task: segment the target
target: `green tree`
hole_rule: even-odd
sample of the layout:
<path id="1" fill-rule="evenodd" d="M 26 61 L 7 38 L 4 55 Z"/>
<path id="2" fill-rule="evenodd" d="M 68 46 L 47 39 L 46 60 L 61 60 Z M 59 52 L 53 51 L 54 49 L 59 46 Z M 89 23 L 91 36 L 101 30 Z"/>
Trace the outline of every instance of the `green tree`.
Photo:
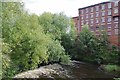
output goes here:
<path id="1" fill-rule="evenodd" d="M 53 14 L 48 12 L 47 12 L 43 13 L 43 14 L 39 16 L 39 21 L 40 25 L 42 25 L 44 29 L 45 33 L 47 33 L 51 34 L 51 37 L 55 40 L 56 39 L 61 40 L 61 36 L 65 33 L 66 33 L 66 29 L 68 28 L 70 24 L 69 23 L 69 18 L 65 15 L 62 13 L 57 14 Z"/>
<path id="2" fill-rule="evenodd" d="M 89 56 L 89 54 L 94 54 L 94 49 L 96 46 L 97 42 L 96 42 L 94 34 L 91 32 L 90 31 L 88 26 L 87 25 L 83 27 L 82 26 L 82 30 L 79 35 L 78 42 L 79 42 L 78 47 L 79 48 L 78 51 L 79 49 L 78 54 L 81 53 L 83 56 L 84 54 Z M 79 56 L 80 56 L 80 55 L 79 54 Z"/>
<path id="3" fill-rule="evenodd" d="M 71 55 L 76 59 L 79 60 L 83 60 L 85 61 L 99 63 L 97 64 L 104 63 L 110 63 L 114 64 L 118 63 L 118 53 L 117 49 L 110 48 L 108 40 L 108 38 L 105 32 L 101 32 L 100 35 L 101 36 L 96 36 L 91 32 L 90 31 L 88 26 L 86 25 L 82 27 L 82 31 L 80 32 L 79 36 L 76 41 L 75 44 L 74 49 L 73 47 L 73 51 L 75 51 L 75 53 L 74 54 L 76 55 Z"/>
<path id="4" fill-rule="evenodd" d="M 70 57 L 65 53 L 65 49 L 63 48 L 58 40 L 54 41 L 54 40 L 49 44 L 48 49 L 48 53 L 49 57 L 48 60 L 50 63 L 59 62 L 57 63 L 61 62 L 67 64 L 71 63 L 70 62 Z"/>
<path id="5" fill-rule="evenodd" d="M 75 51 L 73 49 L 75 46 L 75 40 L 77 36 L 77 34 L 75 30 L 75 27 L 73 23 L 73 22 L 72 18 L 69 23 L 70 23 L 69 28 L 68 26 L 67 32 L 62 35 L 61 42 L 62 46 L 65 48 L 66 54 L 67 52 L 70 56 L 71 54 L 71 59 L 74 55 Z"/>
<path id="6" fill-rule="evenodd" d="M 67 20 L 62 14 L 58 15 L 53 14 L 49 13 L 46 13 L 40 16 L 38 16 L 34 14 L 28 14 L 24 9 L 23 3 L 17 2 L 12 2 L 4 3 L 3 1 L 2 8 L 2 15 L 3 23 L 1 28 L 2 28 L 3 37 L 2 35 L 3 45 L 3 49 L 2 53 L 3 63 L 2 62 L 3 70 L 3 77 L 9 77 L 13 76 L 17 73 L 28 70 L 36 68 L 43 63 L 53 62 L 55 61 L 65 63 L 69 63 L 70 61 L 70 57 L 66 54 L 64 49 L 61 44 L 61 34 L 64 33 L 65 33 L 65 29 L 63 25 L 67 25 L 69 23 L 65 22 Z M 63 20 L 63 21 L 61 24 L 60 22 Z M 63 30 L 64 32 L 62 32 Z"/>
<path id="7" fill-rule="evenodd" d="M 66 28 L 67 29 L 71 23 L 69 22 L 69 18 L 62 13 L 58 14 L 54 14 L 47 12 L 43 13 L 43 14 L 39 16 L 39 21 L 40 25 L 42 25 L 46 34 L 49 34 L 50 38 L 51 36 L 52 41 L 48 47 L 49 61 L 52 62 L 59 62 L 63 61 L 61 62 L 65 61 L 66 63 L 69 62 L 70 59 L 65 52 L 65 51 L 62 45 L 61 44 L 63 35 L 66 35 L 66 30 L 67 32 Z"/>
<path id="8" fill-rule="evenodd" d="M 3 48 L 5 48 L 3 52 L 3 69 L 5 67 L 6 70 L 6 66 L 4 64 L 9 63 L 11 64 L 9 65 L 8 66 L 6 72 L 7 73 L 3 73 L 3 77 L 6 76 L 10 76 L 20 72 L 23 71 L 30 69 L 33 69 L 39 66 L 37 65 L 40 64 L 44 61 L 45 62 L 47 62 L 48 58 L 47 54 L 46 54 L 48 49 L 47 48 L 48 44 L 50 41 L 49 36 L 47 36 L 44 32 L 42 28 L 38 23 L 38 17 L 35 15 L 30 15 L 22 9 L 21 3 L 17 2 L 19 3 L 9 2 L 11 3 L 3 3 L 3 13 L 2 17 L 3 21 L 2 29 L 3 37 L 3 43 L 7 45 L 3 46 Z M 8 61 L 4 61 L 4 59 L 8 59 L 6 58 L 10 58 L 10 62 Z"/>

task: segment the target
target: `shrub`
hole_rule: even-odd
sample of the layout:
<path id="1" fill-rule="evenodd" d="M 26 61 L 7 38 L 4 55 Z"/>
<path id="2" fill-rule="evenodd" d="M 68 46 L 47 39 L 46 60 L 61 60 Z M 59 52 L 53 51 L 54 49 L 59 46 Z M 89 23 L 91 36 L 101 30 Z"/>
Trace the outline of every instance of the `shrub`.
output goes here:
<path id="1" fill-rule="evenodd" d="M 43 19 L 44 17 L 44 15 L 41 19 L 46 20 L 42 22 L 39 17 L 38 16 L 33 14 L 29 14 L 25 11 L 24 11 L 22 3 L 18 2 L 15 3 L 13 2 L 10 3 L 3 3 L 2 6 L 3 7 L 2 11 L 4 14 L 2 15 L 3 23 L 1 29 L 2 27 L 2 32 L 3 34 L 2 39 L 4 44 L 2 54 L 3 52 L 3 57 L 2 55 L 3 61 L 2 65 L 3 67 L 3 77 L 11 77 L 17 73 L 19 73 L 28 70 L 37 68 L 39 64 L 57 61 L 58 62 L 62 61 L 63 62 L 69 62 L 69 56 L 65 54 L 65 50 L 64 49 L 61 45 L 61 40 L 60 42 L 61 36 L 61 34 L 64 33 L 65 29 L 64 27 L 66 24 L 66 20 L 69 20 L 65 18 L 65 21 L 64 18 L 66 16 L 60 15 L 56 15 L 55 20 L 54 22 L 57 24 L 52 25 L 50 20 L 53 18 L 51 18 L 45 17 L 45 19 Z M 53 32 L 46 32 L 49 31 L 49 26 L 52 30 L 53 28 Z M 60 23 L 63 19 L 63 24 L 60 24 L 59 21 Z M 45 30 L 45 28 L 47 25 L 47 30 Z M 46 22 L 48 23 L 46 26 Z M 62 33 L 60 32 L 63 31 Z M 58 22 L 57 20 L 58 18 Z M 67 59 L 64 59 L 65 58 Z"/>
<path id="2" fill-rule="evenodd" d="M 30 15 L 22 10 L 20 6 L 19 6 L 22 3 L 14 3 L 10 2 L 12 3 L 3 3 L 3 13 L 4 13 L 2 17 L 3 21 L 2 31 L 3 35 L 3 43 L 6 45 L 3 45 L 3 59 L 7 59 L 3 61 L 3 68 L 4 68 L 6 72 L 5 73 L 3 72 L 3 74 L 5 74 L 6 77 L 10 77 L 8 76 L 13 75 L 16 73 L 21 72 L 27 70 L 36 68 L 38 65 L 39 64 L 43 62 L 48 60 L 48 57 L 46 53 L 48 49 L 47 50 L 47 46 L 49 42 L 49 37 L 45 34 L 44 33 L 42 28 L 38 23 L 38 19 L 36 15 Z M 10 64 L 6 68 L 5 64 Z M 9 60 L 10 58 L 10 61 L 6 61 Z M 7 71 L 8 74 L 6 74 Z M 18 6 L 20 7 L 19 9 Z M 14 18 L 13 16 L 14 14 Z M 19 12 L 21 13 L 18 13 Z"/>
<path id="3" fill-rule="evenodd" d="M 48 49 L 48 54 L 49 58 L 48 56 L 48 61 L 53 63 L 56 62 L 65 62 L 66 63 L 70 61 L 70 59 L 68 55 L 67 56 L 63 47 L 62 47 L 59 41 L 53 41 L 49 44 Z M 64 58 L 65 56 L 66 60 Z"/>
<path id="4" fill-rule="evenodd" d="M 70 59 L 71 59 L 69 55 L 66 55 L 64 54 L 62 55 L 60 61 L 61 59 L 61 64 L 69 65 L 70 63 Z"/>
<path id="5" fill-rule="evenodd" d="M 108 39 L 106 34 L 105 32 L 101 33 L 103 32 L 100 33 L 104 35 L 102 35 L 98 37 L 97 37 L 91 32 L 90 31 L 88 27 L 89 26 L 85 26 L 81 29 L 83 30 L 81 31 L 77 40 L 75 44 L 76 45 L 78 45 L 74 47 L 77 49 L 73 49 L 78 52 L 74 55 L 78 55 L 76 57 L 77 60 L 82 60 L 95 63 L 99 64 L 103 63 L 107 64 L 109 63 L 114 64 L 118 63 L 118 53 L 117 49 L 110 48 L 109 45 Z"/>

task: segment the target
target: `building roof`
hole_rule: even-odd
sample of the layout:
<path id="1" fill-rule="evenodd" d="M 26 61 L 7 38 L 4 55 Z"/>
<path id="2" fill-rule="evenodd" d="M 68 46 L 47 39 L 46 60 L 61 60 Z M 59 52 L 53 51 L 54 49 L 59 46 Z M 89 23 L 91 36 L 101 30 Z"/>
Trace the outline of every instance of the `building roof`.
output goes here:
<path id="1" fill-rule="evenodd" d="M 75 16 L 77 17 L 72 17 L 72 19 L 78 18 L 76 19 L 79 20 L 79 16 Z"/>
<path id="2" fill-rule="evenodd" d="M 72 17 L 74 20 L 74 18 L 78 18 L 80 16 L 75 16 L 77 17 Z"/>
<path id="3" fill-rule="evenodd" d="M 92 5 L 85 7 L 77 9 L 79 10 L 91 7 L 102 4 L 109 3 L 112 1 L 107 1 L 105 2 L 99 3 Z"/>

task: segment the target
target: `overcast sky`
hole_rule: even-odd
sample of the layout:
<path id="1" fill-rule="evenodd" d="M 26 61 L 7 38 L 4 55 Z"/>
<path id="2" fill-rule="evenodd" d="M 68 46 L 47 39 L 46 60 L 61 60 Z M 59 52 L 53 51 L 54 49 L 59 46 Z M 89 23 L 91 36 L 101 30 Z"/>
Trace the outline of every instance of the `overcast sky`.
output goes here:
<path id="1" fill-rule="evenodd" d="M 73 17 L 78 16 L 78 8 L 80 8 L 91 5 L 102 2 L 109 1 L 107 0 L 24 0 L 25 4 L 25 7 L 29 12 L 38 14 L 38 15 L 43 13 L 44 12 L 58 13 L 63 12 L 68 16 Z"/>

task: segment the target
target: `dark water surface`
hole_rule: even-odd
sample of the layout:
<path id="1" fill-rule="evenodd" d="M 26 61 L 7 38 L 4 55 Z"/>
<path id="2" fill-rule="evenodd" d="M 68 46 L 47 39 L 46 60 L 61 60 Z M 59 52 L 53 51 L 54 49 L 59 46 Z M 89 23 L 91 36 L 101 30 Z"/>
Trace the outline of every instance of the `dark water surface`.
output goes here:
<path id="1" fill-rule="evenodd" d="M 79 78 L 77 79 L 82 78 L 114 78 L 115 76 L 113 74 L 104 72 L 105 71 L 100 70 L 98 65 L 94 65 L 87 63 L 75 61 L 73 61 L 73 65 L 69 66 L 63 66 L 64 68 L 68 70 L 68 71 L 71 76 L 71 77 L 75 78 Z"/>
<path id="2" fill-rule="evenodd" d="M 72 65 L 62 65 L 62 67 L 63 69 L 58 72 L 63 72 L 61 71 L 65 72 L 61 74 L 63 75 L 55 74 L 51 74 L 51 78 L 50 76 L 49 79 L 46 80 L 116 80 L 112 78 L 116 78 L 119 77 L 114 74 L 105 72 L 99 68 L 99 65 L 94 65 L 89 63 L 77 61 L 72 61 Z M 45 75 L 44 78 L 46 77 Z M 42 75 L 41 77 L 43 77 Z"/>

